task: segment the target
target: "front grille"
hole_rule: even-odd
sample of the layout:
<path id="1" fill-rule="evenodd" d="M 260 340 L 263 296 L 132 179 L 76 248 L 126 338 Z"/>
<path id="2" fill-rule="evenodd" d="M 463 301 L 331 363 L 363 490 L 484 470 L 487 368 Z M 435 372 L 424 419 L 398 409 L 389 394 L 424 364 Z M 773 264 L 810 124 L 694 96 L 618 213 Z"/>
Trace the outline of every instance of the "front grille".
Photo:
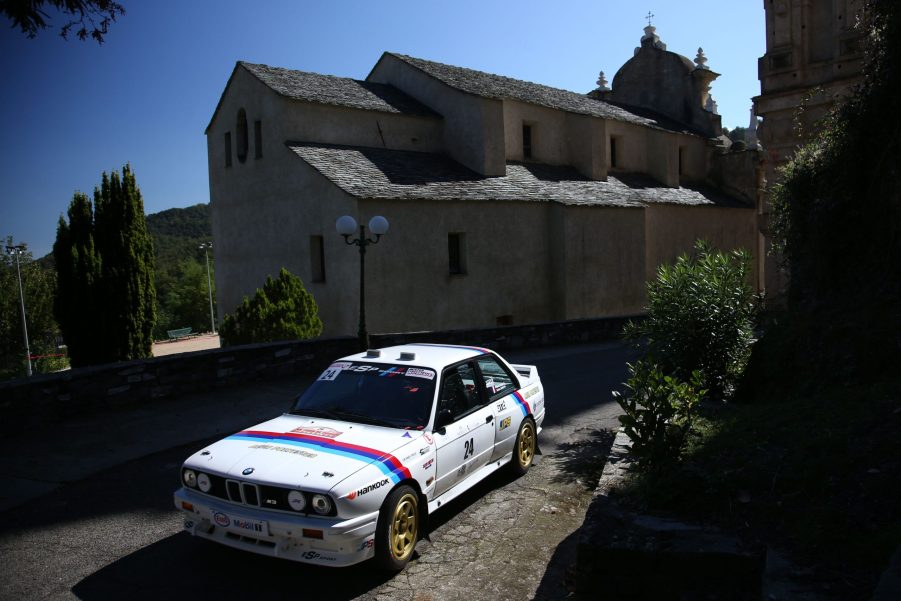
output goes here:
<path id="1" fill-rule="evenodd" d="M 307 498 L 306 509 L 300 512 L 294 511 L 288 502 L 288 494 L 291 489 L 230 479 L 207 473 L 211 482 L 211 489 L 205 494 L 237 504 L 276 510 L 294 514 L 318 516 L 312 509 L 312 493 L 304 492 Z M 336 515 L 335 508 L 327 515 L 332 516 Z M 196 489 L 197 492 L 203 492 Z"/>
<path id="2" fill-rule="evenodd" d="M 270 548 L 274 548 L 275 544 L 274 542 L 243 535 L 236 534 L 231 532 L 226 532 L 225 536 L 229 539 L 247 544 L 255 545 Z"/>

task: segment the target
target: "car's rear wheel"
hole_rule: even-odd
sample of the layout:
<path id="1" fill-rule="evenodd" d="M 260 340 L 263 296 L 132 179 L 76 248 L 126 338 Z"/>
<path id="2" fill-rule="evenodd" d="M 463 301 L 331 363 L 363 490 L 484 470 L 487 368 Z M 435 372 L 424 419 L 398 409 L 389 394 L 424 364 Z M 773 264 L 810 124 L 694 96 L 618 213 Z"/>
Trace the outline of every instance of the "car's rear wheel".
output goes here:
<path id="1" fill-rule="evenodd" d="M 401 485 L 393 490 L 388 496 L 382 506 L 377 524 L 375 550 L 375 559 L 380 568 L 395 571 L 402 570 L 412 557 L 419 534 L 419 498 L 415 490 L 407 485 Z"/>
<path id="2" fill-rule="evenodd" d="M 521 422 L 514 446 L 513 457 L 511 461 L 511 470 L 518 475 L 522 475 L 526 473 L 533 462 L 537 445 L 537 441 L 535 425 L 531 418 L 527 417 Z"/>

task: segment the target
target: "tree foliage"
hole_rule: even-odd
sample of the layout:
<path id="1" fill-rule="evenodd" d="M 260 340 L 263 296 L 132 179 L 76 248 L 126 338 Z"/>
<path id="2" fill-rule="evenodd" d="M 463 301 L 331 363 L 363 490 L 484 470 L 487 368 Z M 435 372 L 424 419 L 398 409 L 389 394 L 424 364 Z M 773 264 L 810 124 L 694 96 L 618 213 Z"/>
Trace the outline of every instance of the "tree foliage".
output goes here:
<path id="1" fill-rule="evenodd" d="M 117 2 L 110 0 L 0 0 L 0 12 L 12 22 L 13 27 L 17 27 L 30 38 L 35 38 L 39 30 L 47 29 L 49 16 L 44 10 L 45 7 L 52 7 L 69 19 L 60 29 L 60 36 L 67 40 L 70 32 L 74 31 L 79 40 L 85 41 L 88 37 L 102 44 L 112 22 L 116 21 L 117 17 L 125 14 L 125 9 Z"/>
<path id="2" fill-rule="evenodd" d="M 300 278 L 282 268 L 277 278 L 268 277 L 263 287 L 257 290 L 252 299 L 245 298 L 233 315 L 227 315 L 220 331 L 224 344 L 233 345 L 284 340 L 305 339 L 318 336 L 322 330 L 322 322 L 318 315 L 318 307 L 311 293 L 306 291 Z"/>
<path id="3" fill-rule="evenodd" d="M 901 5 L 895 2 L 871 1 L 865 6 L 862 30 L 867 33 L 862 85 L 819 126 L 814 140 L 799 150 L 781 172 L 782 181 L 773 193 L 773 221 L 774 245 L 785 259 L 790 274 L 789 311 L 779 327 L 767 333 L 764 350 L 772 364 L 768 373 L 785 372 L 785 382 L 799 382 L 797 369 L 802 368 L 810 379 L 826 383 L 870 380 L 892 372 L 897 360 L 901 315 L 897 309 L 901 300 L 901 163 L 901 118 L 897 98 L 901 83 Z M 755 357 L 756 363 L 767 361 L 767 357 Z M 795 359 L 804 356 L 804 367 Z"/>
<path id="4" fill-rule="evenodd" d="M 39 373 L 61 368 L 66 365 L 65 359 L 49 356 L 61 353 L 55 348 L 59 329 L 53 316 L 53 298 L 56 287 L 56 278 L 52 267 L 33 260 L 31 253 L 26 250 L 19 258 L 22 286 L 24 294 L 30 350 L 33 356 L 39 356 L 32 363 L 34 371 Z M 0 379 L 24 376 L 26 372 L 25 361 L 26 351 L 21 321 L 21 310 L 15 257 L 3 253 L 0 270 Z M 12 237 L 7 237 L 6 245 L 13 245 Z"/>
<path id="5" fill-rule="evenodd" d="M 74 367 L 146 357 L 151 355 L 152 333 L 155 320 L 155 297 L 153 244 L 146 228 L 142 198 L 130 166 L 125 166 L 121 173 L 103 174 L 100 187 L 95 189 L 93 206 L 85 194 L 76 193 L 68 209 L 68 222 L 60 217 L 53 253 L 57 265 L 58 285 L 54 308 Z"/>
<path id="6" fill-rule="evenodd" d="M 626 326 L 625 337 L 634 341 L 646 340 L 650 354 L 655 356 L 664 372 L 686 381 L 696 369 L 701 373 L 703 387 L 722 398 L 732 393 L 735 382 L 745 368 L 753 339 L 753 331 L 760 300 L 748 283 L 751 256 L 744 250 L 734 250 L 728 253 L 714 250 L 705 241 L 697 241 L 693 255 L 682 254 L 673 265 L 660 265 L 656 278 L 647 284 L 648 312 L 644 320 L 631 322 Z"/>

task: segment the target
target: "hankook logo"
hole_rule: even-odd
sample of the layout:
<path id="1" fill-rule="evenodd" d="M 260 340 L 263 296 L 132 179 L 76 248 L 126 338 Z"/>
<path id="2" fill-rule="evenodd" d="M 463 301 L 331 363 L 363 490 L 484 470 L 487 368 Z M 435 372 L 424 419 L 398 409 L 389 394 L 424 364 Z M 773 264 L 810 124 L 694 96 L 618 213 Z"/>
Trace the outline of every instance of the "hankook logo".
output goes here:
<path id="1" fill-rule="evenodd" d="M 349 493 L 348 492 L 347 498 L 351 500 L 355 499 L 358 496 L 364 495 L 389 483 L 389 479 L 383 479 L 383 480 Z"/>

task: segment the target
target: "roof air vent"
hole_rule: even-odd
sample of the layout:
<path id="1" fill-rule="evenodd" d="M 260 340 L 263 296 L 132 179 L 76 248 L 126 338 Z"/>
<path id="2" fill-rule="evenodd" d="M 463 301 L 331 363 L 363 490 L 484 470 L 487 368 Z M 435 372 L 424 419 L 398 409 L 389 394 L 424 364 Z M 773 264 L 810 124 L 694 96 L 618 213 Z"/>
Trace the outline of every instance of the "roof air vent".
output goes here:
<path id="1" fill-rule="evenodd" d="M 365 356 L 367 358 L 377 358 L 381 357 L 381 351 L 376 349 L 368 349 Z"/>
<path id="2" fill-rule="evenodd" d="M 416 354 L 413 352 L 401 352 L 398 360 L 407 361 L 412 361 L 416 359 Z"/>

